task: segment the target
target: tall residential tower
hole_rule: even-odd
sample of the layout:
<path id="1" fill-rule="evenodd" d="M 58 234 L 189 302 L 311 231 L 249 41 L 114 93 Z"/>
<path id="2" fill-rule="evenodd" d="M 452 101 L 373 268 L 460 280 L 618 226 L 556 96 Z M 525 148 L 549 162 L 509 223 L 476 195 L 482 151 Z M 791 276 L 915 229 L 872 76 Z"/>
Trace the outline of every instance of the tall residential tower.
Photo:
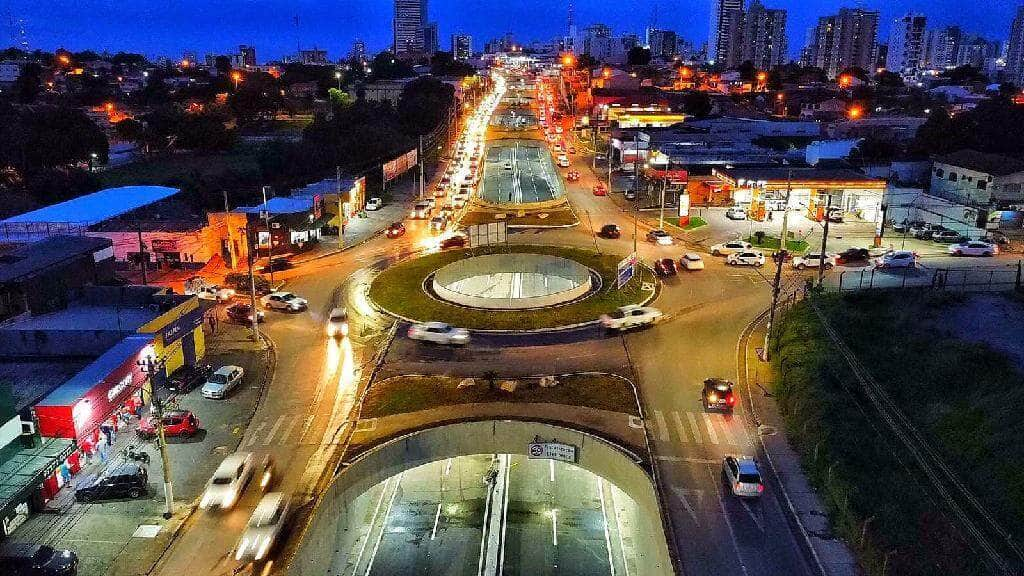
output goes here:
<path id="1" fill-rule="evenodd" d="M 427 25 L 427 0 L 395 0 L 394 5 L 393 32 L 393 52 L 397 55 L 409 55 L 422 54 L 424 50 L 424 30 Z"/>

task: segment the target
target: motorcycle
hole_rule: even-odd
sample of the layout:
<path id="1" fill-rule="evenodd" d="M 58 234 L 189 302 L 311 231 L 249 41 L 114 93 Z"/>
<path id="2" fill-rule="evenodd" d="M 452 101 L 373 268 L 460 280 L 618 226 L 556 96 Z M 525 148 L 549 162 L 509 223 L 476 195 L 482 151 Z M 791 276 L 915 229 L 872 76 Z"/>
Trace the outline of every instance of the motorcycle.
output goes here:
<path id="1" fill-rule="evenodd" d="M 150 463 L 150 457 L 148 453 L 138 449 L 133 445 L 129 445 L 123 450 L 123 454 L 126 459 L 142 462 L 146 464 Z"/>
<path id="2" fill-rule="evenodd" d="M 263 460 L 262 469 L 262 473 L 260 481 L 260 485 L 261 491 L 266 491 L 271 483 L 273 475 L 274 464 L 272 458 L 268 455 Z"/>

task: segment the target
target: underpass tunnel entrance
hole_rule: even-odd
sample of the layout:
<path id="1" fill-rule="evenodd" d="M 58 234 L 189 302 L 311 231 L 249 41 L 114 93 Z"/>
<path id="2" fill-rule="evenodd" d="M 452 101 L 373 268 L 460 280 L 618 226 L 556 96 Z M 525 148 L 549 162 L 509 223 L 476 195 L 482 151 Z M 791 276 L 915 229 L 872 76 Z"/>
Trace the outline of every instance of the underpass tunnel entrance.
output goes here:
<path id="1" fill-rule="evenodd" d="M 430 429 L 389 441 L 364 454 L 336 477 L 315 512 L 289 573 L 302 575 L 431 574 L 672 574 L 672 570 L 653 483 L 631 454 L 589 434 L 547 424 L 507 421 L 459 423 Z M 530 446 L 538 441 L 575 448 L 575 463 L 553 459 L 529 457 Z"/>

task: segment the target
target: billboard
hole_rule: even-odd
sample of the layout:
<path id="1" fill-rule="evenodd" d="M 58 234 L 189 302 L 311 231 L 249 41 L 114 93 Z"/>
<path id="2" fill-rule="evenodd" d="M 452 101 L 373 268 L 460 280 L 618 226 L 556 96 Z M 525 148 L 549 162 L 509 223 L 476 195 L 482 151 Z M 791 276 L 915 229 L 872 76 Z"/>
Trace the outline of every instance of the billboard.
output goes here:
<path id="1" fill-rule="evenodd" d="M 396 178 L 417 164 L 418 160 L 417 149 L 414 148 L 408 152 L 390 161 L 383 164 L 383 177 L 385 183 Z"/>
<path id="2" fill-rule="evenodd" d="M 620 289 L 631 280 L 635 273 L 638 261 L 637 255 L 636 253 L 632 253 L 617 264 L 617 288 Z"/>

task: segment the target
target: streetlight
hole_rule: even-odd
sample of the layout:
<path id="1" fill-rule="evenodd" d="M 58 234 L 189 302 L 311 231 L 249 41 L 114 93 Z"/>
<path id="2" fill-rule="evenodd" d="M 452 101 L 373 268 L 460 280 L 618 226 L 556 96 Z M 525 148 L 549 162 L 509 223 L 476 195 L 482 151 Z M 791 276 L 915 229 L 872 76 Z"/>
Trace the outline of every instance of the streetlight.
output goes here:
<path id="1" fill-rule="evenodd" d="M 859 106 L 856 105 L 849 108 L 847 112 L 849 119 L 853 120 L 857 120 L 863 116 L 863 109 Z"/>
<path id="2" fill-rule="evenodd" d="M 149 355 L 137 361 L 137 363 L 150 381 L 151 402 L 154 407 L 157 431 L 157 442 L 161 458 L 166 509 L 163 516 L 166 520 L 173 516 L 173 488 L 171 478 L 171 467 L 168 455 L 163 422 L 163 405 L 156 392 L 152 376 L 159 371 L 163 370 L 167 359 L 158 359 L 153 355 Z"/>
<path id="3" fill-rule="evenodd" d="M 335 79 L 336 78 L 337 82 L 337 86 L 338 90 L 341 90 L 341 81 L 342 75 L 340 71 L 336 71 L 334 74 Z"/>
<path id="4" fill-rule="evenodd" d="M 90 154 L 89 171 L 94 173 L 95 169 L 95 164 L 97 163 L 98 155 L 97 153 L 93 152 Z"/>
<path id="5" fill-rule="evenodd" d="M 234 83 L 234 87 L 237 92 L 239 82 L 242 80 L 242 74 L 238 71 L 232 71 L 230 76 Z"/>

